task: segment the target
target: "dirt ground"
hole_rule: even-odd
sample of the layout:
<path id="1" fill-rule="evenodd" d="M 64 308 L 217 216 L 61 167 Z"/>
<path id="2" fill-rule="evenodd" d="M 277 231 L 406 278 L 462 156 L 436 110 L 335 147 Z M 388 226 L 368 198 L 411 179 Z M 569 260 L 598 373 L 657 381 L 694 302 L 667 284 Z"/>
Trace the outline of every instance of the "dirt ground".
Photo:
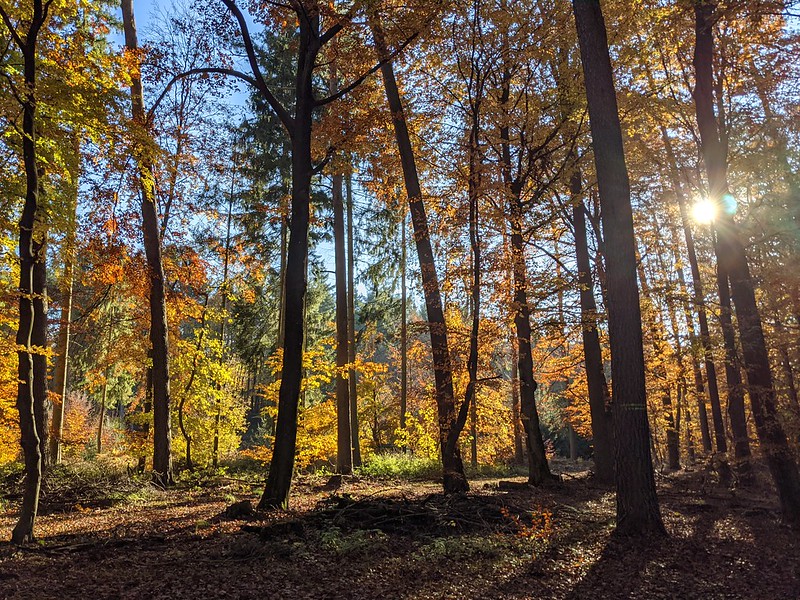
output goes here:
<path id="1" fill-rule="evenodd" d="M 339 486 L 322 478 L 302 477 L 294 488 L 293 510 L 239 519 L 222 514 L 234 500 L 257 500 L 257 488 L 243 480 L 223 477 L 199 487 L 163 491 L 148 489 L 117 505 L 93 509 L 76 504 L 38 519 L 38 543 L 20 549 L 0 542 L 0 598 L 30 599 L 203 598 L 357 599 L 400 598 L 573 598 L 800 599 L 800 539 L 797 532 L 781 524 L 771 491 L 732 491 L 708 483 L 702 471 L 686 471 L 658 479 L 661 507 L 669 538 L 641 542 L 612 538 L 614 503 L 613 494 L 573 468 L 558 485 L 543 490 L 491 480 L 473 481 L 469 495 L 444 499 L 434 482 L 377 481 L 346 477 Z M 0 515 L 0 539 L 9 539 L 15 515 L 10 511 Z"/>

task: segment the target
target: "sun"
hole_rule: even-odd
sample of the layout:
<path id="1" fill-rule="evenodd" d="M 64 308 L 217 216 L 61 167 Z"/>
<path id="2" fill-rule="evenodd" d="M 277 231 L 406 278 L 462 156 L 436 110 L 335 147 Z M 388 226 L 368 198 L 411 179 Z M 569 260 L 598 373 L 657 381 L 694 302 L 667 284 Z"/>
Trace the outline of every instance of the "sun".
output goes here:
<path id="1" fill-rule="evenodd" d="M 692 208 L 692 216 L 695 222 L 702 224 L 711 224 L 716 218 L 718 216 L 719 210 L 718 204 L 707 197 L 696 202 Z"/>

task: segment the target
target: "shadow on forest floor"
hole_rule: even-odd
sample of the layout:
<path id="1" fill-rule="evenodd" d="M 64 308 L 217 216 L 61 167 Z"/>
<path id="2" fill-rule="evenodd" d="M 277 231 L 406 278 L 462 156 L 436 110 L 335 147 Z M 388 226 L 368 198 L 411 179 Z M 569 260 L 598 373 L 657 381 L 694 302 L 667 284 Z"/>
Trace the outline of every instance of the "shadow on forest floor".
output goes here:
<path id="1" fill-rule="evenodd" d="M 708 485 L 701 472 L 682 472 L 659 479 L 662 512 L 670 537 L 644 542 L 613 538 L 614 494 L 577 472 L 567 476 L 561 484 L 536 490 L 522 484 L 498 487 L 498 480 L 473 481 L 470 494 L 443 498 L 436 483 L 388 482 L 346 477 L 335 493 L 319 477 L 299 481 L 292 512 L 274 511 L 242 520 L 221 517 L 233 497 L 255 500 L 250 486 L 226 487 L 216 497 L 208 491 L 171 490 L 112 507 L 46 516 L 39 520 L 41 544 L 21 550 L 0 544 L 0 598 L 270 598 L 800 598 L 797 533 L 781 525 L 770 497 L 758 491 L 733 492 Z M 7 540 L 13 521 L 11 514 L 0 517 L 0 535 Z"/>

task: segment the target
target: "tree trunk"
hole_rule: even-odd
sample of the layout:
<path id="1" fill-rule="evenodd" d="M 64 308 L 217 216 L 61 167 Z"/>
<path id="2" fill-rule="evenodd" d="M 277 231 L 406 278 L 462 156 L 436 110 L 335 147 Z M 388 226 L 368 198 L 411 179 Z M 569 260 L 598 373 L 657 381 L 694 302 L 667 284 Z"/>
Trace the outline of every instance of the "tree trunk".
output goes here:
<path id="1" fill-rule="evenodd" d="M 655 375 L 660 380 L 662 407 L 666 429 L 667 467 L 670 471 L 680 469 L 679 432 L 674 415 L 671 389 L 666 368 L 667 345 L 665 341 L 666 333 L 662 325 L 655 316 L 656 309 L 651 300 L 653 296 L 644 267 L 644 263 L 640 261 L 638 265 L 639 278 L 644 302 L 649 306 L 644 315 L 644 321 L 649 330 L 652 339 L 653 349 L 656 359 Z"/>
<path id="2" fill-rule="evenodd" d="M 461 412 L 468 407 L 470 413 L 471 463 L 474 470 L 478 467 L 477 446 L 477 396 L 481 293 L 481 245 L 479 223 L 479 196 L 481 188 L 481 179 L 480 116 L 480 98 L 473 100 L 470 118 L 472 122 L 469 138 L 469 168 L 468 185 L 469 207 L 469 233 L 471 253 L 472 280 L 470 294 L 471 331 L 467 364 L 468 382 Z"/>
<path id="3" fill-rule="evenodd" d="M 64 268 L 60 284 L 62 297 L 59 324 L 59 332 L 55 354 L 57 358 L 53 384 L 54 390 L 53 414 L 51 422 L 49 442 L 49 455 L 52 464 L 60 464 L 62 457 L 62 441 L 67 388 L 71 327 L 71 318 L 73 299 L 74 265 L 75 267 L 78 187 L 79 169 L 75 174 L 75 183 L 74 196 L 71 200 L 72 204 L 70 208 L 67 229 L 62 246 Z M 80 145 L 76 137 L 75 146 L 77 167 L 80 163 Z"/>
<path id="4" fill-rule="evenodd" d="M 102 452 L 102 441 L 104 430 L 104 425 L 107 400 L 109 369 L 107 368 L 104 375 L 105 378 L 102 389 L 99 419 L 97 434 L 97 453 L 99 456 Z"/>
<path id="5" fill-rule="evenodd" d="M 405 432 L 406 426 L 407 399 L 408 379 L 407 334 L 407 252 L 406 229 L 406 211 L 401 208 L 401 304 L 401 330 L 400 334 L 401 372 L 400 407 L 400 430 Z"/>
<path id="6" fill-rule="evenodd" d="M 720 326 L 722 331 L 725 351 L 725 368 L 728 397 L 728 404 L 727 408 L 733 437 L 737 472 L 746 478 L 750 470 L 749 465 L 750 452 L 745 412 L 744 389 L 741 377 L 741 367 L 736 344 L 735 331 L 732 319 L 732 310 L 730 292 L 727 275 L 723 264 L 717 259 L 717 282 L 720 304 Z M 726 441 L 717 436 L 717 451 L 722 454 L 727 451 Z M 716 238 L 714 244 L 717 257 L 721 251 Z"/>
<path id="7" fill-rule="evenodd" d="M 314 66 L 320 46 L 318 14 L 309 14 L 306 19 L 300 19 L 300 29 L 295 97 L 294 129 L 291 133 L 292 177 L 291 212 L 285 281 L 284 349 L 273 455 L 264 492 L 259 504 L 260 509 L 275 507 L 287 508 L 294 466 L 297 433 L 298 411 L 303 371 L 302 367 L 305 331 L 304 312 L 307 283 L 308 232 L 309 228 L 311 180 L 313 172 L 311 148 L 314 102 L 312 83 Z"/>
<path id="8" fill-rule="evenodd" d="M 335 174 L 332 179 L 333 205 L 333 226 L 335 257 L 335 272 L 336 364 L 337 370 L 335 387 L 336 391 L 337 421 L 337 455 L 336 472 L 342 474 L 350 474 L 352 470 L 352 447 L 349 387 L 345 372 L 349 358 L 348 345 L 348 320 L 346 263 L 343 187 L 343 175 Z"/>
<path id="9" fill-rule="evenodd" d="M 700 329 L 700 338 L 708 385 L 708 396 L 712 409 L 712 418 L 715 431 L 715 437 L 725 439 L 724 423 L 721 418 L 721 406 L 717 378 L 716 366 L 714 361 L 706 310 L 704 290 L 694 243 L 694 239 L 688 217 L 685 195 L 677 173 L 678 166 L 666 127 L 661 126 L 661 134 L 669 162 L 669 170 L 672 186 L 677 199 L 684 236 L 687 254 L 693 281 L 693 301 L 698 317 Z M 705 452 L 711 452 L 712 444 L 704 395 L 705 391 L 702 375 L 696 360 L 693 355 L 693 369 L 703 447 Z M 684 311 L 691 341 L 695 336 L 693 319 L 689 310 L 687 297 Z M 686 287 L 682 270 L 678 270 L 683 291 Z"/>
<path id="10" fill-rule="evenodd" d="M 355 327 L 355 285 L 354 234 L 352 174 L 349 170 L 345 182 L 346 186 L 347 218 L 347 301 L 348 343 L 348 361 L 350 365 L 348 376 L 352 445 L 353 467 L 360 467 L 362 463 L 359 434 L 358 400 L 357 389 L 357 372 L 354 365 L 356 360 Z"/>
<path id="11" fill-rule="evenodd" d="M 537 386 L 533 373 L 532 346 L 532 335 L 530 323 L 530 307 L 527 300 L 527 270 L 522 233 L 523 207 L 521 197 L 521 180 L 512 178 L 511 167 L 510 132 L 506 123 L 500 129 L 503 181 L 509 204 L 509 219 L 511 231 L 511 264 L 513 280 L 512 307 L 516 334 L 517 370 L 519 379 L 520 417 L 525 434 L 529 471 L 529 483 L 539 485 L 553 478 L 548 465 L 535 400 L 535 394 Z M 509 101 L 511 76 L 507 63 L 503 70 L 501 101 L 502 106 L 507 107 Z M 511 60 L 504 42 L 505 61 Z"/>
<path id="12" fill-rule="evenodd" d="M 146 259 L 149 272 L 150 334 L 150 342 L 152 349 L 153 411 L 154 452 L 153 457 L 153 479 L 160 486 L 170 486 L 173 482 L 171 444 L 171 429 L 169 347 L 166 306 L 165 282 L 155 189 L 152 160 L 148 149 L 141 144 L 136 144 L 134 151 L 139 173 L 139 188 L 141 200 L 142 226 Z M 148 128 L 147 117 L 144 107 L 142 82 L 137 68 L 131 75 L 131 100 L 133 121 L 145 132 Z M 133 0 L 121 0 L 126 49 L 135 55 L 139 51 L 136 25 L 133 10 Z"/>
<path id="13" fill-rule="evenodd" d="M 521 413 L 520 390 L 520 384 L 518 366 L 518 350 L 514 340 L 509 340 L 512 349 L 511 364 L 511 381 L 512 403 L 513 430 L 514 436 L 514 458 L 515 464 L 520 465 L 524 464 L 525 460 L 521 427 Z"/>
<path id="14" fill-rule="evenodd" d="M 606 263 L 609 332 L 612 362 L 613 417 L 616 445 L 617 533 L 627 535 L 664 534 L 656 492 L 649 444 L 650 434 L 647 411 L 641 316 L 636 275 L 636 248 L 630 199 L 630 191 L 604 20 L 598 0 L 573 0 L 573 7 L 580 45 L 602 214 Z"/>
<path id="15" fill-rule="evenodd" d="M 381 67 L 387 99 L 391 113 L 403 171 L 420 267 L 432 349 L 443 473 L 444 493 L 454 493 L 467 491 L 468 487 L 458 443 L 449 448 L 448 439 L 456 418 L 452 371 L 446 326 L 439 285 L 426 214 L 414 156 L 401 99 L 378 16 L 374 13 L 369 17 L 379 59 L 384 62 Z"/>
<path id="16" fill-rule="evenodd" d="M 571 177 L 570 186 L 574 235 L 580 292 L 580 300 L 582 335 L 594 448 L 593 457 L 596 479 L 603 483 L 612 483 L 614 479 L 614 446 L 609 392 L 605 374 L 597 324 L 597 307 L 594 295 L 585 219 L 585 208 L 580 196 L 582 189 L 581 174 L 576 165 Z"/>
<path id="17" fill-rule="evenodd" d="M 47 9 L 41 0 L 33 0 L 32 15 L 27 32 L 20 34 L 11 28 L 11 22 L 3 11 L 4 22 L 22 54 L 25 88 L 21 102 L 23 114 L 22 148 L 26 182 L 26 195 L 19 226 L 20 281 L 19 286 L 19 325 L 16 338 L 18 359 L 18 378 L 17 405 L 25 470 L 25 482 L 19 519 L 12 532 L 11 543 L 20 544 L 33 541 L 44 458 L 45 425 L 46 361 L 42 351 L 46 345 L 46 252 L 43 226 L 43 214 L 40 198 L 39 168 L 36 149 L 36 119 L 37 103 L 35 95 L 37 75 L 36 60 L 38 34 L 47 18 Z"/>
<path id="18" fill-rule="evenodd" d="M 514 292 L 513 301 L 515 330 L 516 328 L 518 369 L 520 385 L 520 416 L 525 432 L 529 469 L 529 483 L 538 486 L 553 478 L 548 465 L 535 402 L 535 394 L 537 387 L 533 374 L 532 345 L 532 332 L 530 324 L 530 309 L 527 299 L 527 268 L 524 255 L 524 241 L 522 235 L 522 206 L 518 196 L 515 193 L 511 200 L 511 232 L 512 262 L 514 277 Z"/>
<path id="19" fill-rule="evenodd" d="M 756 304 L 754 287 L 743 245 L 732 215 L 723 210 L 717 229 L 718 263 L 727 276 L 737 316 L 737 322 L 754 419 L 763 450 L 778 492 L 784 518 L 793 523 L 800 521 L 800 473 L 788 445 L 785 433 L 778 419 L 775 403 L 775 395 L 760 315 Z M 726 157 L 719 137 L 713 104 L 713 22 L 716 3 L 706 0 L 698 0 L 695 4 L 695 26 L 696 40 L 694 62 L 696 77 L 694 96 L 704 160 L 708 176 L 710 197 L 721 205 L 725 205 L 730 197 L 727 182 L 727 170 Z"/>

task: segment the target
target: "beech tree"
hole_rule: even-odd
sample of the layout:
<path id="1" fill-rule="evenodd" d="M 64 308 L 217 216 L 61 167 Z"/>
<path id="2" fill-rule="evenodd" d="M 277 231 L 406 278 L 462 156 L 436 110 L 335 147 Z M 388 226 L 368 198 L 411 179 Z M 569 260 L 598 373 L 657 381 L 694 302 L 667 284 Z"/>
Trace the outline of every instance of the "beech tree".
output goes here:
<path id="1" fill-rule="evenodd" d="M 777 416 L 774 389 L 768 353 L 748 261 L 738 228 L 729 205 L 735 201 L 730 193 L 727 178 L 727 160 L 724 146 L 721 142 L 717 119 L 714 109 L 713 59 L 714 51 L 713 27 L 717 2 L 703 0 L 694 2 L 695 22 L 695 50 L 694 54 L 695 82 L 694 97 L 702 150 L 708 181 L 710 199 L 720 207 L 716 231 L 715 250 L 717 257 L 719 288 L 723 296 L 730 285 L 730 295 L 736 310 L 737 323 L 753 415 L 772 476 L 778 491 L 784 518 L 792 523 L 800 520 L 800 472 L 788 446 L 784 430 Z"/>
<path id="2" fill-rule="evenodd" d="M 607 302 L 612 365 L 612 399 L 615 439 L 615 477 L 617 492 L 617 532 L 626 535 L 641 535 L 664 532 L 656 491 L 650 452 L 643 356 L 642 324 L 636 275 L 636 259 L 630 191 L 605 25 L 599 0 L 572 0 L 580 46 L 602 215 L 606 254 Z"/>
<path id="3" fill-rule="evenodd" d="M 17 336 L 19 366 L 18 371 L 19 380 L 17 398 L 26 476 L 22 507 L 19 519 L 12 532 L 12 542 L 18 544 L 33 541 L 43 465 L 46 453 L 46 426 L 45 403 L 47 388 L 46 360 L 43 353 L 47 344 L 46 333 L 47 290 L 46 285 L 46 224 L 41 204 L 40 167 L 37 156 L 37 57 L 39 37 L 48 18 L 51 1 L 33 0 L 31 15 L 24 15 L 20 25 L 16 25 L 4 8 L 0 6 L 0 15 L 9 36 L 22 55 L 24 77 L 22 87 L 10 82 L 14 89 L 14 94 L 23 111 L 22 150 L 26 182 L 24 207 L 19 222 L 19 246 L 20 268 L 19 293 L 19 324 Z"/>

